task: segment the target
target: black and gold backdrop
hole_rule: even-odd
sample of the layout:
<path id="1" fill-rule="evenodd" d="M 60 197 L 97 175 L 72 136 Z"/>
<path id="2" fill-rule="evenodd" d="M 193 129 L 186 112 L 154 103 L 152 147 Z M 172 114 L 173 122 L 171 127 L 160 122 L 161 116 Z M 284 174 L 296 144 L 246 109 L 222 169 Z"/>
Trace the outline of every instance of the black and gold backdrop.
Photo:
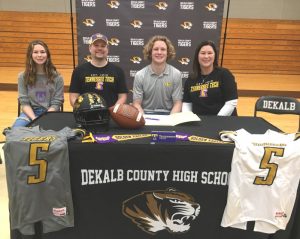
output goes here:
<path id="1" fill-rule="evenodd" d="M 167 0 L 163 1 L 153 0 L 134 1 L 130 0 L 76 0 L 78 40 L 78 63 L 80 64 L 89 59 L 89 52 L 88 50 L 89 38 L 94 33 L 99 32 L 107 36 L 109 40 L 109 61 L 119 65 L 124 69 L 127 79 L 128 88 L 132 90 L 132 85 L 135 73 L 149 63 L 143 59 L 142 49 L 150 37 L 157 34 L 167 36 L 172 42 L 176 49 L 176 59 L 169 62 L 181 71 L 184 81 L 188 76 L 188 72 L 191 70 L 194 51 L 198 43 L 203 40 L 212 40 L 219 46 L 222 23 L 224 0 L 216 0 L 212 1 L 202 0 L 195 1 L 185 0 L 181 1 L 177 0 Z"/>

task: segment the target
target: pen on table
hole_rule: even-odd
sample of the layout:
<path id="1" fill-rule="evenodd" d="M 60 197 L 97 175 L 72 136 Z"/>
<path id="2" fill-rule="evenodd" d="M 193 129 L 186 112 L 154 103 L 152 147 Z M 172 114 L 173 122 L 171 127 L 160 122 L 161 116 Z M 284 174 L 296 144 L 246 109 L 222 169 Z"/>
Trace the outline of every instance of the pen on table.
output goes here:
<path id="1" fill-rule="evenodd" d="M 149 120 L 160 120 L 157 118 L 147 117 L 144 119 Z"/>

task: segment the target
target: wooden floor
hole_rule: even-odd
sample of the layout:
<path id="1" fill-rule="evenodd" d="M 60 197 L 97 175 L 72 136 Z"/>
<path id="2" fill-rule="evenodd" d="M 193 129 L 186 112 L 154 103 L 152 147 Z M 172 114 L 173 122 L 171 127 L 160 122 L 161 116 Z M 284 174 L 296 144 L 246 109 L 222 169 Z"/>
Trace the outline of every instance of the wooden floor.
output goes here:
<path id="1" fill-rule="evenodd" d="M 236 75 L 238 86 L 245 90 L 249 89 L 260 90 L 262 89 L 281 90 L 284 96 L 284 92 L 299 90 L 300 88 L 300 76 L 259 75 L 241 75 Z M 0 108 L 0 128 L 1 132 L 4 128 L 11 126 L 17 115 L 17 91 L 4 91 L 0 89 L 0 97 L 1 101 Z M 4 165 L 0 164 L 0 222 L 0 239 L 9 239 L 8 203 Z M 296 132 L 298 125 L 298 116 L 277 115 L 273 115 L 265 113 L 258 114 L 285 132 Z M 253 116 L 254 104 L 258 97 L 239 97 L 238 106 L 238 114 L 241 116 Z M 16 84 L 17 74 L 22 69 L 16 68 L 0 69 L 0 83 L 5 83 Z M 70 80 L 71 70 L 69 69 L 61 72 L 65 80 L 65 84 L 68 85 Z M 68 97 L 68 93 L 65 93 L 65 99 L 64 110 L 68 112 L 72 110 L 69 104 Z M 0 135 L 0 141 L 4 141 L 5 139 L 2 133 Z M 0 153 L 2 146 L 0 143 Z"/>

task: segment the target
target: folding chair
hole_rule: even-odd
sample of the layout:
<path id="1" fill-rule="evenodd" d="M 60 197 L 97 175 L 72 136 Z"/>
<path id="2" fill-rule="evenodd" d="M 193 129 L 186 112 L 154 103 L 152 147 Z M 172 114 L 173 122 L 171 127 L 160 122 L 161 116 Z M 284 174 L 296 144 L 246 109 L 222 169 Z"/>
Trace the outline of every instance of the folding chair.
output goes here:
<path id="1" fill-rule="evenodd" d="M 274 114 L 290 114 L 299 115 L 298 131 L 300 131 L 300 103 L 297 99 L 292 97 L 278 96 L 261 96 L 256 102 L 254 112 L 254 117 L 258 116 L 257 115 L 257 112 L 261 111 L 262 112 L 266 112 Z"/>

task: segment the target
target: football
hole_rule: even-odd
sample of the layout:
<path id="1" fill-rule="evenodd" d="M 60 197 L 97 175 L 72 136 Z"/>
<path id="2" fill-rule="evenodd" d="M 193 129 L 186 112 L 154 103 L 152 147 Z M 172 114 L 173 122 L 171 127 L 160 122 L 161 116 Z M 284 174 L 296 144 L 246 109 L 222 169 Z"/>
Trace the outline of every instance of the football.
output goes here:
<path id="1" fill-rule="evenodd" d="M 145 125 L 145 121 L 143 117 L 142 113 L 139 112 L 138 109 L 131 105 L 127 104 L 117 104 L 109 108 L 110 113 L 111 117 L 121 128 L 132 129 L 136 129 L 141 127 Z"/>

